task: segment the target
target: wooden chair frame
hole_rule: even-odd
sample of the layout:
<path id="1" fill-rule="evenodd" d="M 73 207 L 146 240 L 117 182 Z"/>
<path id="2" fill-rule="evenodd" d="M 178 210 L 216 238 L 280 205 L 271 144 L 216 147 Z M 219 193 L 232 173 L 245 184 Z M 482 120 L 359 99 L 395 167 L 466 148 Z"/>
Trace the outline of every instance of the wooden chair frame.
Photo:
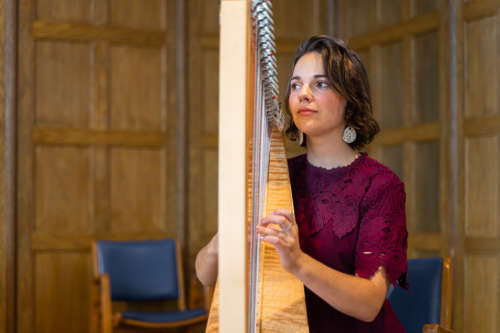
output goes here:
<path id="1" fill-rule="evenodd" d="M 451 261 L 450 257 L 444 257 L 442 265 L 442 280 L 441 297 L 441 301 L 440 324 L 425 324 L 421 332 L 426 333 L 453 333 L 451 326 L 452 302 L 452 294 L 453 286 L 452 282 Z"/>
<path id="2" fill-rule="evenodd" d="M 201 323 L 207 320 L 209 314 L 191 319 L 169 323 L 150 323 L 134 320 L 122 318 L 121 313 L 113 313 L 109 277 L 107 274 L 100 274 L 98 268 L 97 241 L 93 241 L 91 245 L 92 264 L 93 274 L 91 287 L 90 318 L 90 333 L 112 333 L 113 329 L 120 326 L 137 327 L 157 329 L 160 328 L 169 328 L 184 327 Z M 178 310 L 182 311 L 186 309 L 184 278 L 181 253 L 179 243 L 175 240 L 176 246 L 177 268 L 179 289 L 178 306 Z M 205 300 L 209 295 L 209 291 L 205 290 Z M 209 303 L 205 301 L 205 309 Z"/>

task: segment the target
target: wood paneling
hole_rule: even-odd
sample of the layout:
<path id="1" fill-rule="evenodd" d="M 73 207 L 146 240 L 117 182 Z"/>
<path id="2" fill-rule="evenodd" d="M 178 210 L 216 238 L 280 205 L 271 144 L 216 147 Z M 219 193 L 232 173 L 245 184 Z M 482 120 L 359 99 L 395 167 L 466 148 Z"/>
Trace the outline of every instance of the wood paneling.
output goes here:
<path id="1" fill-rule="evenodd" d="M 158 131 L 105 130 L 97 130 L 66 128 L 54 128 L 34 127 L 32 135 L 32 139 L 36 144 L 47 145 L 69 145 L 86 146 L 91 145 L 116 146 L 162 147 L 166 144 L 166 133 Z M 96 121 L 93 127 L 101 127 Z"/>
<path id="2" fill-rule="evenodd" d="M 56 21 L 88 22 L 90 19 L 92 2 L 87 0 L 77 0 L 69 2 L 68 1 L 52 0 L 37 0 L 36 5 L 36 15 L 37 19 Z"/>
<path id="3" fill-rule="evenodd" d="M 36 313 L 35 318 L 36 328 L 36 332 L 88 332 L 88 314 L 82 310 L 90 308 L 89 302 L 90 283 L 82 283 L 75 286 L 75 281 L 90 281 L 91 274 L 90 267 L 90 259 L 88 253 L 82 252 L 41 252 L 36 255 L 34 262 L 34 294 Z M 63 292 L 53 292 L 58 290 Z M 64 313 L 63 317 L 60 312 Z"/>
<path id="4" fill-rule="evenodd" d="M 110 0 L 110 24 L 118 26 L 125 26 L 138 29 L 152 29 L 163 30 L 166 25 L 166 20 L 165 15 L 166 9 L 166 2 L 162 0 L 150 0 L 146 1 L 140 0 Z"/>
<path id="5" fill-rule="evenodd" d="M 468 255 L 465 259 L 465 266 L 466 270 L 465 277 L 465 303 L 464 332 L 498 332 L 498 298 L 499 292 L 498 288 L 499 274 L 499 259 L 498 255 Z"/>
<path id="6" fill-rule="evenodd" d="M 90 75 L 91 57 L 89 45 L 60 42 L 56 43 L 52 42 L 38 41 L 36 45 L 35 76 L 36 80 L 35 105 L 35 122 L 40 125 L 79 127 L 84 128 L 88 127 L 90 100 L 91 93 L 90 88 Z M 78 79 L 67 79 L 73 77 Z"/>
<path id="7" fill-rule="evenodd" d="M 414 45 L 415 51 L 414 64 L 415 62 L 415 108 L 415 121 L 418 123 L 425 123 L 439 121 L 439 71 L 438 36 L 437 32 L 433 31 L 422 35 L 416 36 Z"/>
<path id="8" fill-rule="evenodd" d="M 36 147 L 34 161 L 36 167 L 34 176 L 35 180 L 35 191 L 34 195 L 35 205 L 35 212 L 34 231 L 49 234 L 82 234 L 87 235 L 92 233 L 90 218 L 91 205 L 89 196 L 91 188 L 90 184 L 89 153 L 88 149 L 67 147 L 62 148 L 56 147 Z"/>
<path id="9" fill-rule="evenodd" d="M 439 151 L 439 141 L 432 141 L 430 142 L 416 144 L 416 164 L 414 168 L 416 179 L 415 190 L 414 194 L 416 203 L 415 213 L 417 222 L 415 231 L 419 232 L 436 233 L 441 233 L 439 217 L 439 173 L 440 167 L 439 162 L 440 158 Z"/>
<path id="10" fill-rule="evenodd" d="M 496 114 L 500 114 L 498 91 L 500 87 L 496 78 L 500 75 L 500 71 L 498 57 L 498 52 L 491 51 L 499 47 L 498 30 L 498 16 L 493 16 L 470 22 L 465 24 L 465 87 L 466 91 L 465 100 L 465 117 Z"/>
<path id="11" fill-rule="evenodd" d="M 140 30 L 124 27 L 107 26 L 107 27 L 70 23 L 57 23 L 41 21 L 36 21 L 32 23 L 33 31 L 33 37 L 43 40 L 57 40 L 78 42 L 107 41 L 116 44 L 136 45 L 142 47 L 150 47 L 159 48 L 165 44 L 166 38 L 164 31 L 152 30 Z"/>
<path id="12" fill-rule="evenodd" d="M 403 82 L 403 46 L 401 42 L 397 42 L 391 44 L 385 45 L 380 48 L 380 65 L 383 69 L 380 73 L 379 86 L 380 92 L 380 98 L 377 105 L 379 120 L 381 128 L 386 129 L 402 127 L 403 123 L 404 97 L 404 87 L 401 83 Z"/>
<path id="13" fill-rule="evenodd" d="M 15 299 L 16 295 L 15 266 L 15 245 L 16 237 L 15 216 L 16 194 L 15 189 L 16 177 L 15 160 L 16 155 L 15 138 L 16 133 L 15 118 L 16 111 L 17 47 L 17 2 L 9 0 L 3 2 L 0 10 L 0 59 L 0 154 L 3 158 L 0 164 L 0 222 L 0 273 L 0 331 L 8 333 L 15 333 Z"/>
<path id="14" fill-rule="evenodd" d="M 498 170 L 500 170 L 500 135 L 490 136 L 466 139 L 465 148 L 465 201 L 466 205 L 465 210 L 465 235 L 471 237 L 499 237 L 500 197 L 500 178 Z"/>
<path id="15" fill-rule="evenodd" d="M 109 1 L 72 1 L 70 6 L 66 0 L 39 1 L 23 0 L 19 8 L 20 25 L 19 108 L 19 196 L 19 264 L 18 331 L 23 333 L 46 332 L 88 332 L 90 280 L 89 243 L 96 239 L 146 239 L 176 236 L 178 212 L 177 201 L 177 118 L 176 53 L 170 51 L 176 49 L 176 2 L 172 0 L 141 1 L 137 0 Z"/>
<path id="16" fill-rule="evenodd" d="M 167 87 L 163 79 L 164 73 L 162 66 L 162 58 L 164 54 L 161 50 L 124 47 L 112 47 L 110 51 L 111 66 L 110 71 L 110 125 L 111 129 L 157 130 L 166 129 L 166 107 L 161 103 L 165 100 L 161 97 Z"/>
<path id="17" fill-rule="evenodd" d="M 403 145 L 393 145 L 381 147 L 379 154 L 379 158 L 383 163 L 389 167 L 402 179 L 404 175 L 403 170 Z"/>
<path id="18" fill-rule="evenodd" d="M 156 230 L 166 231 L 168 229 L 165 221 L 166 205 L 165 153 L 161 150 L 122 148 L 112 148 L 110 154 L 110 203 L 111 207 L 110 232 L 129 233 Z M 175 226 L 171 226 L 171 230 L 175 230 Z"/>
<path id="19" fill-rule="evenodd" d="M 432 12 L 427 14 L 383 28 L 374 32 L 367 32 L 371 30 L 365 32 L 366 34 L 354 36 L 349 39 L 349 46 L 356 50 L 363 49 L 373 45 L 385 44 L 394 42 L 401 39 L 405 36 L 420 34 L 434 30 L 438 27 L 439 19 L 439 12 Z"/>

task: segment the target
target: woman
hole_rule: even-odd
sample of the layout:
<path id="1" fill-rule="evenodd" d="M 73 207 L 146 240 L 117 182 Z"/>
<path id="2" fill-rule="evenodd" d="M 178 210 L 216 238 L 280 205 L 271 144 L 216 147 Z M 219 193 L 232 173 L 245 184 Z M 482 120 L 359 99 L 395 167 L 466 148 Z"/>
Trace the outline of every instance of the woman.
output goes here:
<path id="1" fill-rule="evenodd" d="M 297 49 L 287 93 L 286 109 L 293 119 L 287 131 L 288 135 L 307 148 L 307 153 L 288 160 L 296 218 L 290 211 L 279 210 L 264 218 L 256 230 L 264 241 L 274 245 L 279 255 L 282 266 L 304 283 L 310 332 L 405 332 L 386 298 L 389 285 L 398 283 L 406 288 L 407 261 L 406 256 L 407 240 L 404 186 L 397 176 L 388 168 L 358 151 L 372 140 L 380 128 L 373 118 L 367 74 L 358 56 L 336 39 L 324 36 L 313 36 Z M 214 284 L 217 272 L 217 235 L 199 253 L 196 260 L 197 275 L 204 284 Z M 270 224 L 279 224 L 281 230 L 271 229 Z"/>

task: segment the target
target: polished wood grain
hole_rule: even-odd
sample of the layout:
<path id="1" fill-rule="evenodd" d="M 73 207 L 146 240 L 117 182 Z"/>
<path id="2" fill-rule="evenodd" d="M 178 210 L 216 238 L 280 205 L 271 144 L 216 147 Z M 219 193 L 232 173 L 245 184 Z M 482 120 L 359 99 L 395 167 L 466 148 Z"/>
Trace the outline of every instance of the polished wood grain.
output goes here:
<path id="1" fill-rule="evenodd" d="M 497 15 L 497 11 L 500 7 L 500 1 L 496 0 L 483 0 L 481 1 L 469 1 L 464 3 L 463 13 L 463 17 L 464 21 L 471 21 L 484 18 L 489 16 L 493 16 Z"/>
<path id="2" fill-rule="evenodd" d="M 85 146 L 95 145 L 106 146 L 144 147 L 160 148 L 166 145 L 166 133 L 159 131 L 103 130 L 84 129 L 72 128 L 55 128 L 35 127 L 32 133 L 33 142 L 40 145 L 62 145 Z"/>
<path id="3" fill-rule="evenodd" d="M 0 8 L 0 41 L 2 46 L 0 50 L 0 105 L 0 153 L 4 158 L 0 166 L 0 217 L 3 222 L 0 227 L 0 270 L 1 274 L 0 285 L 0 332 L 15 333 L 16 297 L 15 265 L 16 259 L 16 221 L 15 217 L 16 201 L 16 143 L 15 139 L 16 133 L 15 116 L 16 112 L 17 48 L 17 17 L 15 1 L 5 1 Z"/>
<path id="4" fill-rule="evenodd" d="M 407 21 L 397 23 L 374 32 L 370 32 L 366 34 L 349 38 L 349 46 L 356 50 L 364 49 L 373 45 L 387 44 L 402 39 L 404 36 L 421 34 L 430 31 L 434 30 L 438 27 L 439 16 L 438 12 L 432 12 Z"/>
<path id="5" fill-rule="evenodd" d="M 260 309 L 260 316 L 259 326 L 262 333 L 267 332 L 271 333 L 284 332 L 309 332 L 305 303 L 304 288 L 302 282 L 282 268 L 280 262 L 278 254 L 272 245 L 265 243 L 261 243 L 262 258 L 260 271 L 261 275 L 259 284 L 261 284 L 259 305 Z M 273 129 L 271 140 L 271 146 L 265 210 L 267 216 L 277 209 L 287 209 L 293 211 L 293 203 L 286 156 L 282 135 L 277 129 Z"/>
<path id="6" fill-rule="evenodd" d="M 18 227 L 24 231 L 19 239 L 18 304 L 19 314 L 17 322 L 19 332 L 87 332 L 96 322 L 88 313 L 95 301 L 95 289 L 88 284 L 90 242 L 97 237 L 125 240 L 176 237 L 178 210 L 176 198 L 177 167 L 177 131 L 171 129 L 177 127 L 176 44 L 176 22 L 175 0 L 150 0 L 147 5 L 135 0 L 111 1 L 74 1 L 71 5 L 61 0 L 23 0 L 19 5 L 19 85 L 20 89 L 18 118 L 19 184 Z M 66 265 L 71 278 L 59 283 Z M 131 303 L 122 305 L 131 309 Z"/>
<path id="7" fill-rule="evenodd" d="M 103 40 L 116 44 L 122 44 L 146 47 L 160 48 L 166 43 L 165 32 L 156 30 L 141 30 L 124 27 L 105 26 L 107 27 L 80 24 L 38 21 L 34 21 L 32 24 L 33 37 L 37 39 L 46 40 L 58 40 L 80 42 L 87 42 Z"/>

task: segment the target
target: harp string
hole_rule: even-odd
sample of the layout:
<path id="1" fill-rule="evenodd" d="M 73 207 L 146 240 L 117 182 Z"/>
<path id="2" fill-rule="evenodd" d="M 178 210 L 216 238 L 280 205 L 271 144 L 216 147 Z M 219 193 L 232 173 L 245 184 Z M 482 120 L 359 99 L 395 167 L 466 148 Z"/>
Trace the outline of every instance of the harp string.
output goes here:
<path id="1" fill-rule="evenodd" d="M 253 135 L 252 148 L 252 184 L 250 261 L 250 279 L 248 325 L 248 333 L 254 333 L 259 332 L 259 302 L 261 298 L 259 292 L 260 260 L 260 239 L 254 229 L 265 213 L 265 202 L 271 140 L 271 125 L 282 129 L 284 125 L 284 118 L 277 101 L 278 91 L 276 56 L 272 15 L 272 5 L 270 0 L 253 0 L 252 5 L 252 25 L 255 72 L 255 89 Z"/>

